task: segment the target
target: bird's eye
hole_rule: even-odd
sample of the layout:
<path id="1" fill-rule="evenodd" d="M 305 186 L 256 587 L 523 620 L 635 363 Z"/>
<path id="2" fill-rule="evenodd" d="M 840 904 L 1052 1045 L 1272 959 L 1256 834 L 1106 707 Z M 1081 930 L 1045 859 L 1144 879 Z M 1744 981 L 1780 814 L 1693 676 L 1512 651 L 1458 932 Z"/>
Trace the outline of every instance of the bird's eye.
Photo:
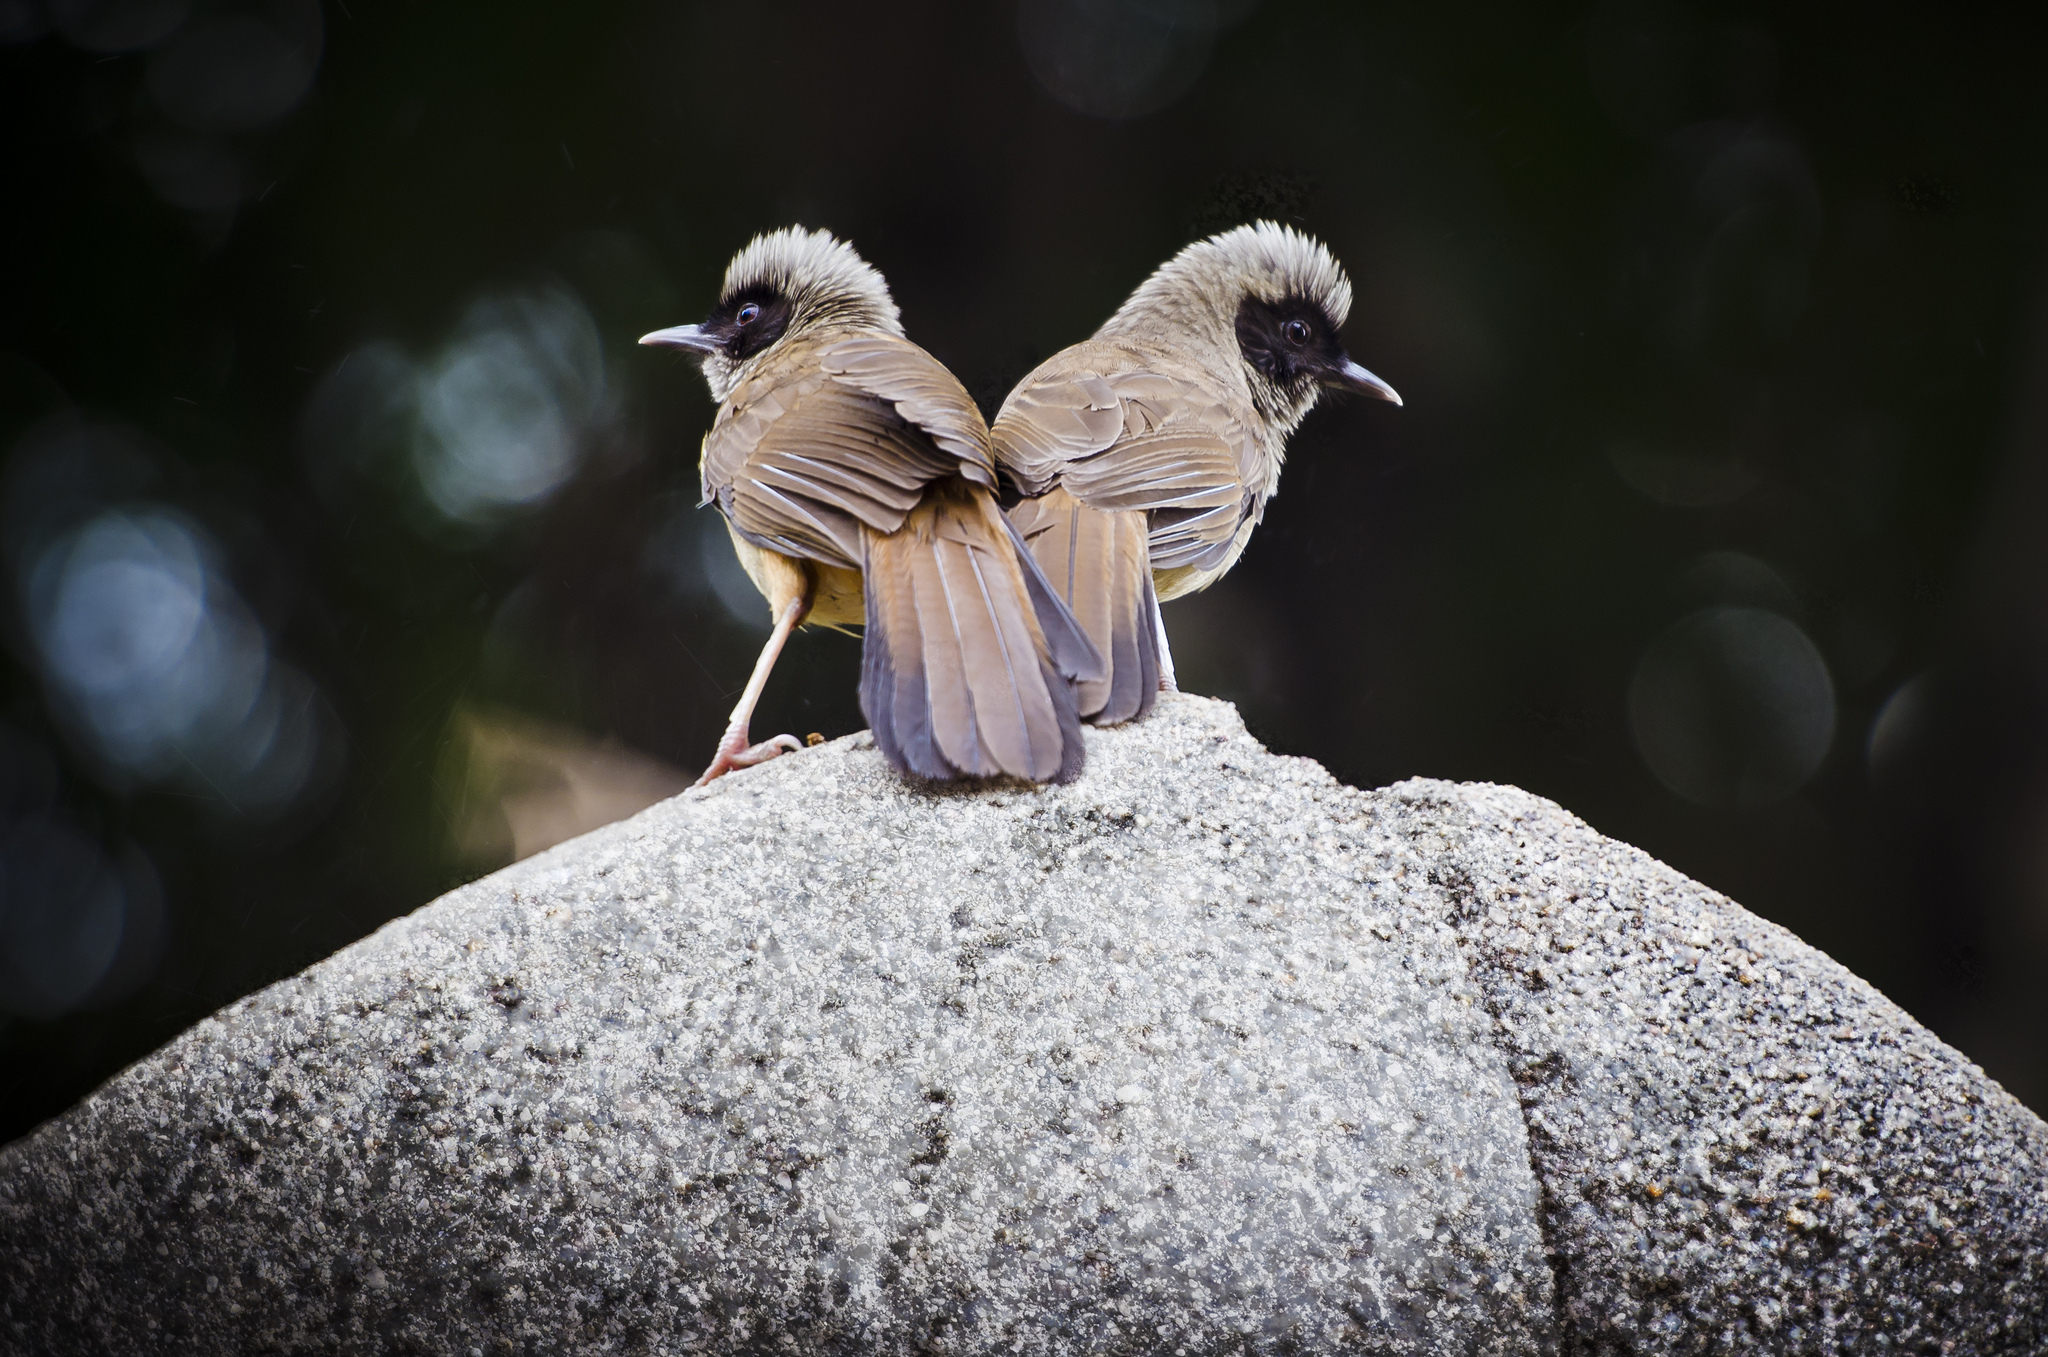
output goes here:
<path id="1" fill-rule="evenodd" d="M 1311 337 L 1310 328 L 1305 322 L 1299 319 L 1288 321 L 1283 328 L 1283 334 L 1290 343 L 1299 346 L 1307 344 Z"/>
<path id="2" fill-rule="evenodd" d="M 737 313 L 736 318 L 737 323 L 742 326 L 748 325 L 758 318 L 761 308 L 756 304 L 749 303 L 741 307 Z"/>

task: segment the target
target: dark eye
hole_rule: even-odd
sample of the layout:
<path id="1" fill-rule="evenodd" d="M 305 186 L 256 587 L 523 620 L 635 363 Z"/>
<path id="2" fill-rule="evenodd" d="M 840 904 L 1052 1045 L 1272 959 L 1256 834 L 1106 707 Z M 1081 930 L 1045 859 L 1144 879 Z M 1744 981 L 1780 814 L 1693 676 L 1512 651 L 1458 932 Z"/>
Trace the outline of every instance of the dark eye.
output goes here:
<path id="1" fill-rule="evenodd" d="M 1310 327 L 1303 320 L 1295 319 L 1287 322 L 1283 327 L 1282 334 L 1292 344 L 1298 346 L 1306 345 L 1311 337 Z"/>
<path id="2" fill-rule="evenodd" d="M 761 308 L 756 304 L 749 303 L 740 308 L 736 316 L 736 322 L 742 326 L 748 325 L 759 317 Z"/>

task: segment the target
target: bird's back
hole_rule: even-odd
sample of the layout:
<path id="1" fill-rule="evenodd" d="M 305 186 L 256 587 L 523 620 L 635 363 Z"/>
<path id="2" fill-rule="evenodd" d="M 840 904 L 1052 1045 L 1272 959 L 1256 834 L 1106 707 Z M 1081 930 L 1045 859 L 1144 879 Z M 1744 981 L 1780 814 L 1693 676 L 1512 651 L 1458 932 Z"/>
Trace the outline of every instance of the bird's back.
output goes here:
<path id="1" fill-rule="evenodd" d="M 862 527 L 886 534 L 897 531 L 932 482 L 952 476 L 992 487 L 995 475 L 987 428 L 965 389 L 935 358 L 905 339 L 875 331 L 836 331 L 792 343 L 734 388 L 706 438 L 701 462 L 705 501 L 717 503 L 737 532 L 759 547 L 845 569 L 860 569 L 863 560 Z"/>

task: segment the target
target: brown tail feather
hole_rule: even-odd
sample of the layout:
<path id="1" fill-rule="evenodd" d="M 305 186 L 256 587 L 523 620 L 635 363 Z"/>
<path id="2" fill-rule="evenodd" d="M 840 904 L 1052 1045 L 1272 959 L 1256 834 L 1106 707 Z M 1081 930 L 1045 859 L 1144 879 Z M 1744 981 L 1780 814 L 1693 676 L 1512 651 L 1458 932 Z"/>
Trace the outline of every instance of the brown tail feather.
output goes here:
<path id="1" fill-rule="evenodd" d="M 1079 712 L 1095 724 L 1113 724 L 1144 716 L 1156 700 L 1160 670 L 1154 596 L 1147 545 L 1147 515 L 1142 511 L 1104 511 L 1084 505 L 1061 487 L 1037 498 L 1023 500 L 1009 511 L 1011 522 L 1028 544 L 1034 558 L 1104 661 L 1102 676 L 1079 684 Z"/>
<path id="2" fill-rule="evenodd" d="M 895 533 L 865 532 L 866 627 L 861 702 L 881 749 L 898 768 L 930 778 L 1008 774 L 1036 781 L 1067 780 L 1081 770 L 1081 748 L 1073 685 L 1060 674 L 1033 605 L 1025 571 L 991 494 L 963 484 L 933 488 Z"/>

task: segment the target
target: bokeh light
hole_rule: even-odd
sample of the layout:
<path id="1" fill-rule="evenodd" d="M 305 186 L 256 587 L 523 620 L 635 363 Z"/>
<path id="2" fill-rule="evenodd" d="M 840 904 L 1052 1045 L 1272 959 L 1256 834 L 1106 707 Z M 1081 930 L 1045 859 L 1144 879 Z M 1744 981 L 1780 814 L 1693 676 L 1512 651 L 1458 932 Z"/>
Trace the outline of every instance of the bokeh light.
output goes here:
<path id="1" fill-rule="evenodd" d="M 252 704 L 261 676 L 260 645 L 240 608 L 209 608 L 207 575 L 189 527 L 166 515 L 108 514 L 54 545 L 38 564 L 29 582 L 29 610 L 47 670 L 89 723 L 106 757 L 148 778 L 162 778 L 176 766 L 178 739 L 197 723 L 206 707 L 218 701 L 232 718 Z"/>
<path id="2" fill-rule="evenodd" d="M 485 870 L 521 859 L 575 836 L 624 818 L 688 788 L 692 778 L 680 770 L 613 741 L 593 740 L 581 732 L 508 711 L 464 707 L 453 714 L 437 780 L 454 848 L 463 859 Z"/>
<path id="3" fill-rule="evenodd" d="M 98 490 L 112 498 L 146 475 L 139 441 L 115 431 L 67 424 L 26 439 L 12 467 L 6 516 L 15 547 L 16 589 L 35 658 L 54 712 L 115 789 L 173 785 L 228 820 L 271 821 L 325 787 L 342 753 L 341 729 L 319 688 L 296 667 L 273 657 L 265 629 L 225 574 L 217 542 L 200 523 L 163 503 L 129 500 L 83 512 Z"/>
<path id="4" fill-rule="evenodd" d="M 146 979 L 159 960 L 163 939 L 159 888 L 148 859 L 132 847 L 114 859 L 76 825 L 52 814 L 0 824 L 0 1011 L 46 1020 L 87 1005 L 114 1002 Z"/>
<path id="5" fill-rule="evenodd" d="M 699 537 L 699 556 L 703 574 L 717 599 L 733 619 L 748 627 L 766 631 L 770 628 L 765 600 L 741 564 L 729 535 L 718 525 L 711 531 L 702 532 Z"/>
<path id="6" fill-rule="evenodd" d="M 1791 142 L 1757 126 L 1713 121 L 1688 125 L 1666 138 L 1621 228 L 1623 253 L 1618 270 L 1620 315 L 1674 355 L 1706 355 L 1733 362 L 1735 371 L 1753 367 L 1786 337 L 1807 306 L 1809 263 L 1820 242 L 1824 216 L 1820 194 L 1802 154 Z M 1735 416 L 1755 411 L 1760 401 L 1754 387 L 1727 373 L 1697 372 L 1718 382 L 1719 398 Z"/>
<path id="7" fill-rule="evenodd" d="M 1654 640 L 1639 662 L 1629 690 L 1629 715 L 1638 750 L 1654 774 L 1676 794 L 1708 807 L 1750 809 L 1771 805 L 1797 791 L 1819 768 L 1832 740 L 1836 718 L 1834 689 L 1821 653 L 1796 624 L 1772 611 L 1750 607 L 1716 607 L 1685 617 Z"/>
<path id="8" fill-rule="evenodd" d="M 425 494 L 450 518 L 475 522 L 547 498 L 571 476 L 587 450 L 589 435 L 607 411 L 602 344 L 586 309 L 565 291 L 480 302 L 469 314 L 458 337 L 421 375 L 415 463 Z"/>
<path id="9" fill-rule="evenodd" d="M 1796 618 L 1802 611 L 1795 592 L 1775 568 L 1754 556 L 1730 549 L 1705 552 L 1684 568 L 1676 579 L 1678 596 L 1693 606 L 1734 605 L 1762 608 Z"/>
<path id="10" fill-rule="evenodd" d="M 395 344 L 380 340 L 351 351 L 329 374 L 309 404 L 302 431 L 315 478 L 333 494 L 347 494 L 351 477 L 368 477 L 409 491 L 446 524 L 484 529 L 548 499 L 573 476 L 616 415 L 599 333 L 586 307 L 564 288 L 489 297 L 471 307 L 453 337 L 425 360 L 416 360 Z"/>
<path id="11" fill-rule="evenodd" d="M 266 0 L 243 8 L 216 10 L 184 30 L 175 41 L 151 59 L 148 84 L 156 103 L 169 118 L 193 131 L 217 133 L 249 132 L 270 125 L 295 108 L 311 88 L 323 54 L 324 24 L 317 0 Z"/>
<path id="12" fill-rule="evenodd" d="M 674 593 L 687 599 L 708 596 L 716 601 L 727 617 L 746 629 L 766 634 L 771 628 L 766 602 L 740 563 L 723 520 L 714 508 L 699 505 L 693 496 L 670 510 L 646 539 L 641 556 L 643 566 Z"/>
<path id="13" fill-rule="evenodd" d="M 1870 778 L 1883 790 L 1894 795 L 1910 791 L 1907 782 L 1915 774 L 1914 761 L 1933 710 L 1934 679 L 1923 672 L 1902 684 L 1886 698 L 1872 723 L 1864 747 Z"/>
<path id="14" fill-rule="evenodd" d="M 98 106 L 92 117 L 104 126 L 125 118 L 131 126 L 135 165 L 164 202 L 189 213 L 207 249 L 220 246 L 241 207 L 251 196 L 251 160 L 265 160 L 263 141 L 313 90 L 325 47 L 325 23 L 319 0 L 218 0 L 195 8 L 191 0 L 0 0 L 0 43 L 25 44 L 53 30 L 72 46 L 110 61 L 131 54 L 143 55 L 141 89 L 131 98 Z"/>
<path id="15" fill-rule="evenodd" d="M 364 344 L 344 354 L 316 387 L 301 416 L 299 434 L 307 475 L 320 493 L 339 509 L 350 510 L 355 497 L 367 484 L 402 490 L 416 486 L 411 461 L 418 404 L 416 363 L 401 345 L 381 340 Z"/>

